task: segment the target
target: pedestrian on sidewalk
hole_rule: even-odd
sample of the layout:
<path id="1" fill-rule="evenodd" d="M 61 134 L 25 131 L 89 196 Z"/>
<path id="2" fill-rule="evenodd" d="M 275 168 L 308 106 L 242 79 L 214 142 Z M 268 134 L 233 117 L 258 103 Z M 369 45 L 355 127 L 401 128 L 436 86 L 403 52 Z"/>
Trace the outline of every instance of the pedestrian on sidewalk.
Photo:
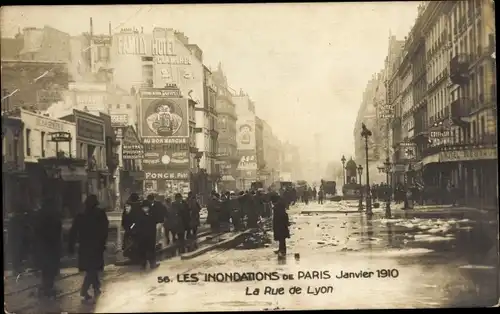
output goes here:
<path id="1" fill-rule="evenodd" d="M 132 193 L 129 197 L 124 207 L 122 215 L 122 220 L 121 224 L 124 231 L 124 238 L 122 248 L 124 256 L 129 258 L 133 261 L 138 261 L 138 243 L 137 222 L 139 217 L 142 213 L 142 201 L 137 193 Z"/>
<path id="2" fill-rule="evenodd" d="M 323 204 L 324 192 L 322 188 L 320 188 L 320 190 L 318 192 L 318 202 L 319 204 Z"/>
<path id="3" fill-rule="evenodd" d="M 168 245 L 172 242 L 176 242 L 177 238 L 176 226 L 178 225 L 179 221 L 177 213 L 172 205 L 172 201 L 171 198 L 167 198 L 166 201 L 165 207 L 166 209 L 165 216 L 163 224 L 166 240 L 166 244 Z"/>
<path id="4" fill-rule="evenodd" d="M 221 207 L 219 218 L 219 222 L 220 228 L 222 232 L 229 232 L 231 228 L 230 226 L 231 222 L 231 211 L 232 213 L 231 204 L 231 192 L 228 191 L 224 196 L 221 201 Z"/>
<path id="5" fill-rule="evenodd" d="M 189 210 L 189 217 L 190 219 L 188 233 L 188 237 L 195 239 L 197 235 L 197 231 L 200 224 L 200 213 L 201 207 L 192 191 L 191 190 L 188 194 L 187 202 Z"/>
<path id="6" fill-rule="evenodd" d="M 180 248 L 179 249 L 181 252 L 184 251 L 185 246 L 186 234 L 189 229 L 190 218 L 189 213 L 189 209 L 187 203 L 183 199 L 182 195 L 180 193 L 176 193 L 174 197 L 174 201 L 172 205 L 176 213 L 178 218 L 176 228 L 177 238 L 180 244 Z"/>
<path id="7" fill-rule="evenodd" d="M 289 219 L 288 215 L 286 211 L 286 205 L 278 195 L 273 195 L 271 199 L 273 206 L 273 224 L 274 240 L 279 242 L 278 253 L 280 257 L 286 256 L 286 239 L 290 237 L 289 228 Z"/>
<path id="8" fill-rule="evenodd" d="M 40 290 L 42 296 L 51 297 L 56 297 L 56 292 L 54 284 L 56 276 L 59 274 L 60 268 L 61 249 L 62 239 L 62 223 L 61 216 L 57 209 L 56 201 L 54 196 L 45 195 L 41 209 L 35 214 L 34 225 L 36 260 L 38 268 L 41 272 L 42 278 L 41 290 Z"/>
<path id="9" fill-rule="evenodd" d="M 140 261 L 142 270 L 146 268 L 148 261 L 151 269 L 157 268 L 159 266 L 156 262 L 156 251 L 157 229 L 157 223 L 161 222 L 160 218 L 156 211 L 154 206 L 155 204 L 151 202 L 151 197 L 142 202 L 142 211 L 138 216 L 137 223 L 138 251 Z"/>
<path id="10" fill-rule="evenodd" d="M 90 194 L 85 201 L 85 209 L 83 213 L 79 213 L 74 219 L 69 234 L 69 253 L 73 256 L 75 245 L 78 241 L 79 245 L 78 250 L 78 265 L 79 271 L 85 272 L 84 280 L 81 288 L 80 293 L 84 300 L 88 300 L 92 298 L 88 293 L 89 288 L 93 286 L 94 297 L 98 297 L 101 293 L 100 287 L 99 274 L 104 268 L 104 252 L 106 248 L 106 243 L 108 235 L 109 222 L 106 214 L 103 209 L 99 208 L 99 203 L 96 195 Z"/>
<path id="11" fill-rule="evenodd" d="M 213 233 L 218 233 L 220 229 L 220 217 L 219 219 L 221 205 L 220 198 L 219 194 L 214 191 L 213 191 L 207 205 L 207 222 L 210 226 Z"/>
<path id="12" fill-rule="evenodd" d="M 230 197 L 228 204 L 230 212 L 230 218 L 232 222 L 234 230 L 234 231 L 238 231 L 242 230 L 242 211 L 241 206 L 239 200 L 239 196 L 237 196 L 235 192 L 231 192 Z"/>

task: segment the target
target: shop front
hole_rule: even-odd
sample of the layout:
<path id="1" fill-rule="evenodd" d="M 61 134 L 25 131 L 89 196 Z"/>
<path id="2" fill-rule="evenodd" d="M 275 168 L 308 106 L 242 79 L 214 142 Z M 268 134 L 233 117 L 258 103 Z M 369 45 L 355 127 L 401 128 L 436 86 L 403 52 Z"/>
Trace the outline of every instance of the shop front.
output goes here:
<path id="1" fill-rule="evenodd" d="M 448 186 L 454 187 L 458 192 L 458 196 L 463 204 L 485 207 L 495 206 L 497 199 L 498 173 L 497 154 L 497 149 L 493 147 L 465 147 L 456 149 L 443 151 L 427 157 L 423 159 L 424 173 L 425 183 L 432 186 L 437 186 L 444 190 Z"/>
<path id="2" fill-rule="evenodd" d="M 144 173 L 142 169 L 142 160 L 144 156 L 144 148 L 135 130 L 132 126 L 115 126 L 114 131 L 119 142 L 118 152 L 119 160 L 119 172 L 117 173 L 116 182 L 118 187 L 116 192 L 117 198 L 119 201 L 118 207 L 121 207 L 128 199 L 131 193 L 143 194 L 143 189 Z"/>
<path id="3" fill-rule="evenodd" d="M 237 186 L 239 190 L 250 190 L 252 182 L 256 182 L 258 179 L 258 171 L 256 151 L 254 150 L 239 150 L 238 153 L 239 157 L 239 161 L 236 169 L 238 173 L 239 181 L 237 182 Z"/>
<path id="4" fill-rule="evenodd" d="M 24 124 L 21 119 L 12 117 L 2 116 L 2 165 L 2 195 L 3 215 L 4 219 L 19 205 L 19 200 L 30 201 L 26 199 L 27 183 L 28 176 L 25 170 L 23 142 L 23 134 Z"/>
<path id="5" fill-rule="evenodd" d="M 85 195 L 94 194 L 97 196 L 101 206 L 107 210 L 112 209 L 112 194 L 109 188 L 109 179 L 110 173 L 108 169 L 107 163 L 106 136 L 105 132 L 106 128 L 104 119 L 102 117 L 93 115 L 79 110 L 74 110 L 72 116 L 63 119 L 72 119 L 76 124 L 76 153 L 78 158 L 85 160 L 86 164 L 87 178 L 87 183 L 84 191 Z"/>

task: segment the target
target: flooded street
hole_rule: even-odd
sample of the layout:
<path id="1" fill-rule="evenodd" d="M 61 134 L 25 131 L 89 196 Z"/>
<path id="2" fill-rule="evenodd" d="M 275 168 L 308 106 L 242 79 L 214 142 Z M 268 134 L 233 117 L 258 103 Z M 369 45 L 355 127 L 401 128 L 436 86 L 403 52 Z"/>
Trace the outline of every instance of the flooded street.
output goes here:
<path id="1" fill-rule="evenodd" d="M 58 309 L 71 312 L 120 312 L 224 310 L 390 308 L 416 308 L 468 306 L 490 306 L 497 303 L 498 275 L 495 241 L 489 238 L 487 228 L 497 228 L 493 222 L 467 219 L 382 218 L 377 213 L 369 220 L 364 213 L 334 213 L 329 210 L 342 210 L 352 205 L 329 203 L 322 206 L 317 204 L 299 205 L 290 210 L 291 232 L 286 259 L 279 260 L 274 252 L 277 248 L 270 231 L 253 237 L 259 248 L 245 249 L 252 246 L 247 243 L 235 249 L 214 251 L 190 260 L 175 259 L 164 261 L 158 269 L 139 272 L 132 267 L 122 275 L 104 281 L 103 294 L 96 304 L 82 306 L 77 295 L 66 296 L 57 304 Z M 239 281 L 226 279 L 215 283 L 222 273 L 250 273 L 268 274 L 268 280 Z M 278 273 L 279 280 L 271 280 L 273 271 Z M 301 294 L 291 294 L 290 289 L 296 290 L 301 287 Z M 213 274 L 210 282 L 206 282 L 205 274 Z M 319 212 L 300 214 L 305 209 Z M 285 280 L 284 276 L 293 275 L 293 279 Z"/>

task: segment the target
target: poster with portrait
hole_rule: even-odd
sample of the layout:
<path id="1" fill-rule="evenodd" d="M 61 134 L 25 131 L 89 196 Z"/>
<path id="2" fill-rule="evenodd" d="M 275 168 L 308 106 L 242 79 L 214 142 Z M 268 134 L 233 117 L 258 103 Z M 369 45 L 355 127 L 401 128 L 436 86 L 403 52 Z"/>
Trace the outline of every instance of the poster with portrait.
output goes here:
<path id="1" fill-rule="evenodd" d="M 187 99 L 181 98 L 166 98 L 160 97 L 156 98 L 150 97 L 152 98 L 141 98 L 141 109 L 140 128 L 142 137 L 189 137 L 188 118 L 188 103 Z"/>
<path id="2" fill-rule="evenodd" d="M 255 116 L 250 116 L 246 117 L 239 117 L 236 124 L 237 132 L 237 146 L 238 150 L 255 150 L 256 146 L 255 141 Z"/>

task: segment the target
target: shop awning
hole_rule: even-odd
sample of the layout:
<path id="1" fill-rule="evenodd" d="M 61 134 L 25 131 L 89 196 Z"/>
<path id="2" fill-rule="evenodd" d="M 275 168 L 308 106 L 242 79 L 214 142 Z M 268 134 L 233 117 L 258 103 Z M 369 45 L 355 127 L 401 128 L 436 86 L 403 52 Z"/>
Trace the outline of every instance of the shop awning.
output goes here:
<path id="1" fill-rule="evenodd" d="M 440 161 L 439 154 L 435 154 L 426 157 L 422 159 L 421 164 L 422 162 L 422 166 L 424 166 L 430 163 L 436 163 Z"/>

